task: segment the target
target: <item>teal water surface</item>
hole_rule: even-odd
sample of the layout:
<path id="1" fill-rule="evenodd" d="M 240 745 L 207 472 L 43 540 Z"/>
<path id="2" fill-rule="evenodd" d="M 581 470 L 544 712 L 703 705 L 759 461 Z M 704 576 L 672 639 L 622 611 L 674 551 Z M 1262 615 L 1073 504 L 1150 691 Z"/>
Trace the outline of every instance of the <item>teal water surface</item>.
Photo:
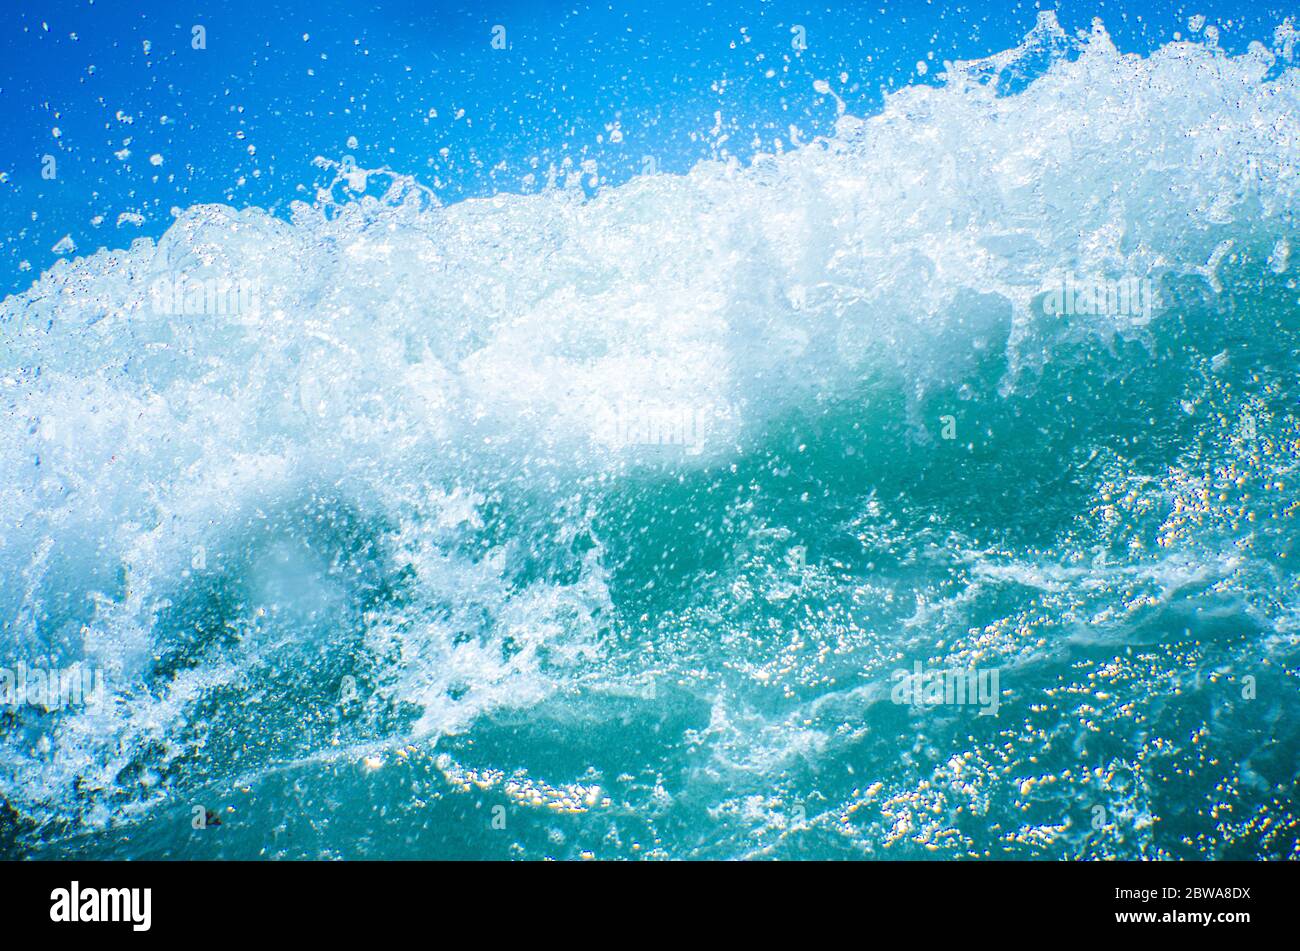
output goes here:
<path id="1" fill-rule="evenodd" d="M 0 708 L 0 854 L 36 858 L 1298 858 L 1300 741 L 1299 294 L 1292 255 L 1300 197 L 1300 82 L 1287 33 L 1230 56 L 1201 34 L 1140 56 L 1118 52 L 1102 29 L 1074 38 L 1044 15 L 1021 47 L 891 95 L 878 116 L 841 116 L 833 136 L 741 163 L 718 161 L 589 193 L 580 184 L 443 206 L 413 179 L 353 165 L 329 166 L 334 184 L 286 218 L 220 205 L 191 206 L 160 239 L 62 262 L 0 306 L 0 639 L 9 668 L 94 667 L 106 676 L 103 703 Z M 996 702 L 898 702 L 902 674 L 996 674 Z M 249 293 L 223 309 L 185 289 L 236 284 Z M 1104 292 L 1125 282 L 1150 292 L 1126 303 Z"/>

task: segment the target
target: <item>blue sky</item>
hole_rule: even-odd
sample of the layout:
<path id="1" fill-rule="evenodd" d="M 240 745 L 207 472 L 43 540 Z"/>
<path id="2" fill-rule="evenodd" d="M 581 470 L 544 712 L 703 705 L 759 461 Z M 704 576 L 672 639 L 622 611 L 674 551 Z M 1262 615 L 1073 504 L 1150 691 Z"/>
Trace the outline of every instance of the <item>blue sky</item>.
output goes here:
<path id="1" fill-rule="evenodd" d="M 662 171 L 677 172 L 715 153 L 714 114 L 721 111 L 727 149 L 743 158 L 797 127 L 806 135 L 828 131 L 836 104 L 813 90 L 813 80 L 827 79 L 855 114 L 873 112 L 885 90 L 921 80 L 916 62 L 976 57 L 1013 46 L 1033 24 L 1038 8 L 1056 9 L 1067 30 L 1083 28 L 1100 15 L 1121 49 L 1140 52 L 1173 38 L 1196 13 L 1221 26 L 1221 45 L 1235 52 L 1255 39 L 1269 41 L 1278 22 L 1297 11 L 1286 4 L 1130 2 L 1006 3 L 882 0 L 866 3 L 738 2 L 441 2 L 426 0 L 195 3 L 184 0 L 49 0 L 20 3 L 0 21 L 0 124 L 9 142 L 0 155 L 0 294 L 25 287 L 59 256 L 51 248 L 67 234 L 81 254 L 163 232 L 174 208 L 207 201 L 284 210 L 290 200 L 308 198 L 323 174 L 311 160 L 354 155 L 358 164 L 413 173 L 446 201 L 527 188 L 524 177 L 565 161 L 594 161 L 602 182 L 614 185 L 639 171 L 648 154 Z M 493 48 L 493 27 L 504 26 L 506 49 Z M 794 27 L 802 27 L 808 48 L 793 49 Z M 41 177 L 46 155 L 55 158 L 55 178 Z M 194 26 L 203 26 L 205 49 L 193 49 Z"/>

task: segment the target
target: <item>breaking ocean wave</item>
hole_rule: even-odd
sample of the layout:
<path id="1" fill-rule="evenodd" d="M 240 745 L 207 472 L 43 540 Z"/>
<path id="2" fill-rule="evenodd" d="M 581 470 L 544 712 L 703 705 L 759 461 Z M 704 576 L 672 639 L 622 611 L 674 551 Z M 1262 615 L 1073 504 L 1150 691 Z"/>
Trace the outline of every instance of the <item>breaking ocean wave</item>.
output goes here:
<path id="1" fill-rule="evenodd" d="M 588 195 L 580 185 L 442 205 L 411 176 L 321 160 L 327 183 L 285 221 L 252 207 L 190 206 L 161 238 L 60 262 L 0 309 L 0 667 L 101 672 L 108 693 L 101 703 L 17 702 L 0 706 L 0 854 L 23 857 L 1299 858 L 1300 561 L 1300 291 L 1292 255 L 1300 206 L 1300 78 L 1290 26 L 1235 56 L 1204 35 L 1138 55 L 1117 51 L 1102 27 L 1072 38 L 1046 13 L 1021 46 L 890 95 L 877 116 L 840 115 L 834 135 L 750 162 L 702 162 L 686 175 L 648 175 Z M 219 837 L 195 831 L 197 814 L 220 818 Z"/>

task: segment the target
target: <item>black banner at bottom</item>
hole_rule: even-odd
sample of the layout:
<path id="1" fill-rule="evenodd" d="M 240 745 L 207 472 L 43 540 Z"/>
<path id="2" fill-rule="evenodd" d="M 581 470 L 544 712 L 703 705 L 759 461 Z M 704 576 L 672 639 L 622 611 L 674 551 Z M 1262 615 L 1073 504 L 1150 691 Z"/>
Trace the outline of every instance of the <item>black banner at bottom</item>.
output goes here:
<path id="1" fill-rule="evenodd" d="M 577 937 L 593 919 L 622 921 L 635 930 L 695 928 L 700 918 L 747 927 L 818 926 L 820 919 L 852 917 L 857 927 L 918 922 L 934 937 L 949 926 L 968 936 L 983 923 L 992 935 L 1003 929 L 1044 928 L 1043 934 L 1164 936 L 1181 941 L 1195 934 L 1217 942 L 1262 937 L 1295 921 L 1300 863 L 854 863 L 719 864 L 699 863 L 649 863 L 637 865 L 400 862 L 370 863 L 65 863 L 0 863 L 0 906 L 10 927 L 85 938 L 109 930 L 125 938 L 241 937 L 374 938 L 397 923 L 424 920 L 442 934 L 451 929 L 499 939 L 512 931 L 527 934 L 564 928 Z"/>

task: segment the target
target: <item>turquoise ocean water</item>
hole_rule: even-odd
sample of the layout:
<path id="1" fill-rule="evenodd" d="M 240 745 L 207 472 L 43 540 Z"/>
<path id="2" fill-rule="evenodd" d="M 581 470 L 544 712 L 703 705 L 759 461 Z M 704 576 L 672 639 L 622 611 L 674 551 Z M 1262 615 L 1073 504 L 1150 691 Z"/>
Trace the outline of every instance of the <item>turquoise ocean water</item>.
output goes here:
<path id="1" fill-rule="evenodd" d="M 164 233 L 61 261 L 0 305 L 0 667 L 99 673 L 105 690 L 65 704 L 14 700 L 0 709 L 0 855 L 41 858 L 1298 858 L 1300 735 L 1300 271 L 1300 73 L 1288 24 L 1228 52 L 1204 23 L 1139 54 L 1118 49 L 1103 25 L 1077 31 L 1029 14 L 1023 41 L 989 57 L 931 65 L 860 116 L 841 104 L 825 135 L 768 142 L 743 161 L 721 155 L 679 172 L 649 167 L 602 188 L 576 162 L 518 192 L 447 202 L 422 180 L 358 158 L 321 160 L 322 185 L 275 214 L 239 202 L 184 206 Z M 973 692 L 906 692 L 946 677 Z M 837 77 L 828 74 L 815 91 L 837 101 Z"/>

